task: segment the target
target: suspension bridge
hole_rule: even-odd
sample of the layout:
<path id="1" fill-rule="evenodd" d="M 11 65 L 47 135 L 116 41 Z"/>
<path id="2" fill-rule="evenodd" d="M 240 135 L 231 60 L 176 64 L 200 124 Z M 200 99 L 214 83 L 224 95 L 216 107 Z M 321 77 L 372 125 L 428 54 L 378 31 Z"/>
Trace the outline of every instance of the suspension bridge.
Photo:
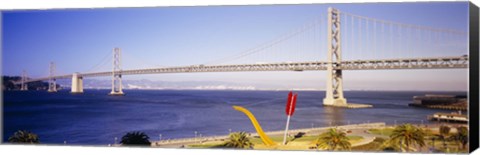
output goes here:
<path id="1" fill-rule="evenodd" d="M 112 71 L 105 71 L 67 74 L 63 75 L 55 75 L 56 65 L 52 62 L 50 66 L 50 73 L 48 77 L 34 78 L 29 78 L 24 70 L 21 80 L 14 83 L 21 85 L 21 90 L 27 90 L 28 82 L 43 81 L 49 81 L 49 92 L 56 92 L 56 79 L 71 79 L 71 93 L 83 93 L 83 79 L 93 77 L 108 76 L 112 77 L 112 89 L 109 95 L 123 95 L 122 86 L 122 75 L 129 75 L 208 72 L 239 72 L 272 71 L 318 71 L 323 70 L 327 71 L 326 92 L 323 105 L 342 106 L 347 105 L 347 101 L 343 93 L 343 82 L 342 71 L 347 70 L 386 70 L 409 69 L 468 69 L 469 61 L 467 45 L 467 32 L 457 30 L 402 23 L 380 19 L 372 18 L 341 11 L 334 8 L 328 8 L 328 12 L 312 22 L 307 23 L 299 28 L 278 37 L 270 41 L 237 54 L 200 64 L 185 66 L 163 67 L 132 69 L 121 69 L 121 57 L 122 53 L 120 48 L 113 48 Z"/>

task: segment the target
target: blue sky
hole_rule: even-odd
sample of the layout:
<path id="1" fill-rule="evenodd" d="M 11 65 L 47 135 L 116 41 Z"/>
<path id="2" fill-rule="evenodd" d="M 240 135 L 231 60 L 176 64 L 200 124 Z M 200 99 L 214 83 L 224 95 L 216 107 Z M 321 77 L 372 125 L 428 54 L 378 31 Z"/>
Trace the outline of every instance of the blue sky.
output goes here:
<path id="1" fill-rule="evenodd" d="M 325 15 L 328 7 L 334 7 L 342 11 L 373 18 L 425 26 L 467 31 L 467 2 L 457 2 L 453 3 L 412 3 L 344 4 L 289 5 L 243 6 L 179 7 L 131 8 L 47 10 L 5 11 L 2 15 L 2 62 L 4 75 L 20 75 L 24 68 L 32 78 L 47 76 L 49 62 L 54 61 L 57 65 L 57 74 L 69 74 L 73 72 L 107 71 L 111 70 L 110 56 L 112 48 L 119 46 L 122 50 L 122 68 L 127 69 L 166 66 L 179 66 L 200 64 L 236 54 L 263 43 Z M 444 70 L 348 71 L 344 73 L 345 89 L 420 90 L 467 90 L 467 69 Z M 168 81 L 217 81 L 234 82 L 249 85 L 267 84 L 281 88 L 312 88 L 325 89 L 326 71 L 316 71 L 314 72 L 265 72 L 176 74 L 124 76 L 125 79 L 144 79 Z M 356 52 L 347 39 L 343 47 L 346 58 L 361 59 L 364 54 Z M 457 45 L 455 55 L 467 54 L 464 36 Z M 438 55 L 440 45 L 430 44 L 426 55 Z M 321 47 L 317 59 L 324 60 L 326 47 Z M 347 30 L 345 38 L 350 36 Z M 414 49 L 418 44 L 412 44 Z M 393 46 L 389 50 L 396 50 Z"/>

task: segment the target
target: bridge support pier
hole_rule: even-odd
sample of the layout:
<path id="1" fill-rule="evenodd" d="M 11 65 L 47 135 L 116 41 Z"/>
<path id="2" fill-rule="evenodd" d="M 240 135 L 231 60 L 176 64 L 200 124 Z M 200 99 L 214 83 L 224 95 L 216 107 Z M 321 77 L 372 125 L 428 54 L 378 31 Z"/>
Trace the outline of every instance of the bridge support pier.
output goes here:
<path id="1" fill-rule="evenodd" d="M 328 38 L 327 42 L 328 50 L 327 71 L 326 96 L 323 101 L 323 105 L 346 107 L 348 103 L 344 97 L 343 90 L 343 85 L 342 70 L 337 68 L 340 68 L 341 62 L 341 39 L 340 12 L 336 9 L 330 7 L 328 10 Z"/>
<path id="2" fill-rule="evenodd" d="M 121 62 L 121 52 L 120 48 L 114 48 L 113 51 L 113 61 L 112 80 L 112 89 L 109 95 L 119 96 L 123 96 L 124 94 L 122 90 L 122 85 Z"/>
<path id="3" fill-rule="evenodd" d="M 48 92 L 57 92 L 56 85 L 56 80 L 57 79 L 53 78 L 49 80 L 49 87 Z"/>
<path id="4" fill-rule="evenodd" d="M 83 93 L 83 77 L 79 76 L 78 73 L 73 73 L 72 76 L 72 82 L 71 89 L 71 93 L 76 94 Z"/>

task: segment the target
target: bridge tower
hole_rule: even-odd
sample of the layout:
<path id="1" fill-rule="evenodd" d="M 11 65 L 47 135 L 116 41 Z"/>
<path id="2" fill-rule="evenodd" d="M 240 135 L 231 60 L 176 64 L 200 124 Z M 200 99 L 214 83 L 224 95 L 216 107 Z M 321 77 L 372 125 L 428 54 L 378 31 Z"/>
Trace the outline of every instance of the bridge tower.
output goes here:
<path id="1" fill-rule="evenodd" d="M 22 91 L 26 91 L 28 90 L 27 81 L 26 83 L 27 79 L 27 74 L 25 70 L 24 69 L 22 74 L 21 81 L 21 86 L 20 90 Z"/>
<path id="2" fill-rule="evenodd" d="M 113 51 L 113 61 L 112 80 L 112 90 L 109 95 L 124 95 L 123 91 L 122 90 L 122 83 L 121 76 L 122 78 L 121 69 L 121 49 L 119 48 L 114 48 Z"/>
<path id="3" fill-rule="evenodd" d="M 57 92 L 56 85 L 56 79 L 54 78 L 55 74 L 55 66 L 54 62 L 50 62 L 50 67 L 49 82 L 48 80 L 49 84 L 48 92 Z"/>
<path id="4" fill-rule="evenodd" d="M 341 32 L 340 13 L 337 9 L 329 7 L 328 10 L 328 25 L 327 29 L 328 35 L 327 46 L 328 50 L 327 71 L 326 96 L 323 101 L 323 105 L 340 106 L 346 106 L 347 102 L 344 96 L 343 91 L 343 87 L 342 70 L 337 68 L 341 66 Z"/>

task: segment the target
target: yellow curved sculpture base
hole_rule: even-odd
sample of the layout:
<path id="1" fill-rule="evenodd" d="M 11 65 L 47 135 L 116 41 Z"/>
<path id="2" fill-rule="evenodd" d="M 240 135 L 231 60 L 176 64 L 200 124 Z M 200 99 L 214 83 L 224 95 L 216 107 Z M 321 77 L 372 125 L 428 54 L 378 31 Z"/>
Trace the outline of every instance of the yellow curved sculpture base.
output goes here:
<path id="1" fill-rule="evenodd" d="M 264 132 L 260 125 L 257 121 L 254 115 L 248 110 L 240 106 L 233 106 L 234 109 L 238 111 L 242 112 L 246 115 L 248 116 L 251 121 L 257 132 L 264 144 L 268 146 L 273 146 L 277 144 L 269 138 Z"/>

